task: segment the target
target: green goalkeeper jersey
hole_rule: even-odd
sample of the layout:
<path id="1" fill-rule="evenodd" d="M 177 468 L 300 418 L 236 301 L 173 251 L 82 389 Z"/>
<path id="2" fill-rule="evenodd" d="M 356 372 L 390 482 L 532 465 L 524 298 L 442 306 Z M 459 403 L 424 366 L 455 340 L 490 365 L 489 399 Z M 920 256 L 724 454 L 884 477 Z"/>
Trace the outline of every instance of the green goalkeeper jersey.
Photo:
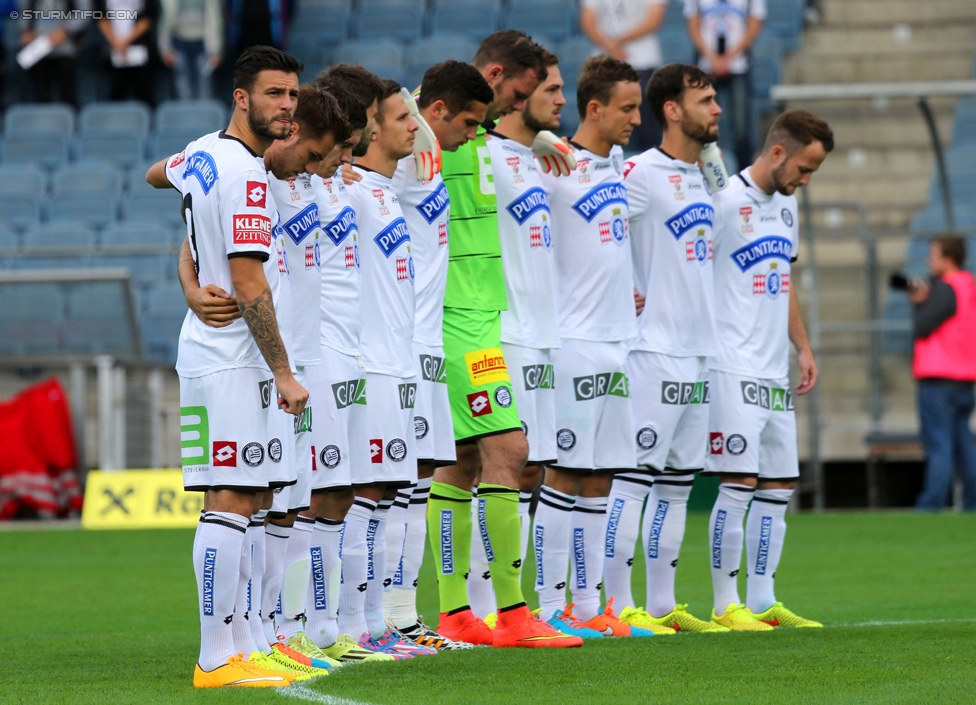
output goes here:
<path id="1" fill-rule="evenodd" d="M 444 152 L 442 156 L 442 176 L 450 198 L 449 267 L 444 301 L 446 307 L 491 311 L 507 310 L 507 303 L 498 229 L 496 194 L 485 130 L 480 127 L 475 139 L 463 145 L 454 153 Z"/>

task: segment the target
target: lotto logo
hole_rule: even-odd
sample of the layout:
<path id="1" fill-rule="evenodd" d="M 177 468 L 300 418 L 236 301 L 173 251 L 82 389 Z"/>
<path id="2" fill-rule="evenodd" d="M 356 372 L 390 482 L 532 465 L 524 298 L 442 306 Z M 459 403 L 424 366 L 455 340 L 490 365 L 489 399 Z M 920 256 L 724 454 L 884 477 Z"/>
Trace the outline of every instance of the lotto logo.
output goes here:
<path id="1" fill-rule="evenodd" d="M 266 197 L 267 189 L 266 184 L 258 181 L 246 181 L 246 202 L 248 206 L 258 208 L 266 208 Z"/>
<path id="2" fill-rule="evenodd" d="M 438 226 L 438 246 L 444 246 L 448 244 L 448 229 L 446 223 L 440 223 Z"/>
<path id="3" fill-rule="evenodd" d="M 485 390 L 467 395 L 467 401 L 473 417 L 478 417 L 491 414 L 492 410 L 488 394 Z"/>
<path id="4" fill-rule="evenodd" d="M 212 465 L 215 467 L 236 467 L 237 463 L 236 459 L 237 455 L 237 443 L 232 441 L 213 441 L 213 460 Z"/>
<path id="5" fill-rule="evenodd" d="M 356 264 L 356 259 L 354 249 L 355 248 L 350 246 L 345 248 L 345 267 L 348 269 L 355 268 Z"/>
<path id="6" fill-rule="evenodd" d="M 397 258 L 396 263 L 396 271 L 397 281 L 403 281 L 409 278 L 408 272 L 407 259 L 405 258 Z"/>
<path id="7" fill-rule="evenodd" d="M 383 460 L 383 443 L 382 439 L 371 439 L 369 447 L 370 453 L 371 463 L 376 464 L 382 464 Z"/>
<path id="8" fill-rule="evenodd" d="M 530 247 L 533 248 L 542 247 L 542 230 L 541 226 L 530 226 Z"/>
<path id="9" fill-rule="evenodd" d="M 173 157 L 169 164 L 169 168 L 172 169 L 176 167 L 185 161 L 185 152 L 181 152 Z"/>
<path id="10" fill-rule="evenodd" d="M 261 245 L 268 248 L 271 243 L 271 219 L 265 215 L 233 215 L 233 245 Z"/>
<path id="11" fill-rule="evenodd" d="M 711 455 L 722 455 L 724 447 L 724 438 L 722 433 L 710 432 L 709 437 L 709 446 Z"/>
<path id="12" fill-rule="evenodd" d="M 611 225 L 608 221 L 599 223 L 599 228 L 600 240 L 601 244 L 606 244 L 612 242 Z"/>

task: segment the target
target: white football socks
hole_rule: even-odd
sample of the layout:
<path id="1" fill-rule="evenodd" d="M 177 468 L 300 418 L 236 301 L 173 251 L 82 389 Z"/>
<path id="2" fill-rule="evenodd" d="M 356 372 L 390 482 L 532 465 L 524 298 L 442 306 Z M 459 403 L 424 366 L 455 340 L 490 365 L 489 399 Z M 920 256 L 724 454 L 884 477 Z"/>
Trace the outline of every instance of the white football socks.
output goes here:
<path id="1" fill-rule="evenodd" d="M 367 535 L 367 588 L 365 600 L 365 617 L 369 633 L 375 638 L 381 637 L 387 630 L 383 612 L 383 597 L 385 589 L 389 582 L 386 570 L 386 553 L 387 549 L 386 532 L 386 522 L 388 512 L 394 499 L 381 499 L 370 520 Z"/>
<path id="2" fill-rule="evenodd" d="M 262 624 L 269 644 L 277 644 L 277 634 L 274 620 L 281 618 L 277 616 L 280 605 L 280 598 L 288 540 L 291 533 L 291 527 L 277 525 L 269 522 L 265 527 L 266 560 L 261 601 L 261 608 Z"/>
<path id="3" fill-rule="evenodd" d="M 305 599 L 307 595 L 307 587 L 310 577 L 310 543 L 315 520 L 298 515 L 295 521 L 287 545 L 283 574 L 281 606 L 282 610 L 282 619 L 279 628 L 286 640 L 301 633 L 304 627 Z"/>
<path id="4" fill-rule="evenodd" d="M 574 604 L 573 615 L 581 621 L 587 621 L 597 616 L 601 611 L 601 594 L 605 546 L 607 497 L 577 497 L 571 516 L 571 533 L 572 569 L 570 580 L 570 588 Z"/>
<path id="5" fill-rule="evenodd" d="M 623 473 L 615 476 L 608 499 L 604 551 L 604 591 L 608 601 L 613 597 L 615 610 L 618 614 L 626 607 L 637 607 L 632 592 L 632 569 L 638 538 L 640 534 L 640 521 L 645 499 L 652 485 L 651 475 L 641 473 Z"/>
<path id="6" fill-rule="evenodd" d="M 432 478 L 421 478 L 413 489 L 409 501 L 403 546 L 403 553 L 399 572 L 394 573 L 392 587 L 390 593 L 390 619 L 397 628 L 407 628 L 419 622 L 416 606 L 416 597 L 419 574 L 421 569 L 427 537 L 426 511 Z"/>
<path id="7" fill-rule="evenodd" d="M 737 581 L 742 556 L 744 535 L 743 522 L 754 488 L 741 484 L 720 484 L 718 495 L 710 517 L 709 528 L 710 560 L 714 599 L 714 610 L 716 615 L 722 616 L 730 604 L 740 605 Z"/>
<path id="8" fill-rule="evenodd" d="M 340 569 L 339 542 L 343 522 L 322 518 L 316 518 L 310 544 L 311 576 L 306 604 L 306 634 L 321 648 L 327 648 L 335 643 L 338 638 L 337 614 L 338 610 L 338 573 Z"/>
<path id="9" fill-rule="evenodd" d="M 563 610 L 566 606 L 566 583 L 569 565 L 569 555 L 573 507 L 577 500 L 575 496 L 562 493 L 544 485 L 540 488 L 540 498 L 536 511 L 533 532 L 533 540 L 536 562 L 536 572 L 535 589 L 538 594 L 542 621 L 548 621 L 557 610 Z"/>
<path id="10" fill-rule="evenodd" d="M 385 619 L 392 621 L 391 616 L 394 594 L 398 587 L 402 587 L 403 554 L 410 498 L 413 490 L 413 485 L 399 490 L 395 499 L 387 514 L 386 525 L 386 573 L 391 579 L 391 586 L 383 592 L 383 612 Z"/>
<path id="11" fill-rule="evenodd" d="M 671 612 L 676 604 L 674 593 L 675 573 L 686 524 L 687 506 L 694 479 L 693 473 L 682 474 L 669 473 L 656 478 L 648 496 L 643 518 L 643 530 L 647 583 L 646 609 L 653 617 L 661 617 Z"/>
<path id="12" fill-rule="evenodd" d="M 241 559 L 248 522 L 248 517 L 226 512 L 205 512 L 200 521 L 193 548 L 193 561 L 198 589 L 201 629 L 201 645 L 198 663 L 203 671 L 211 671 L 224 664 L 237 653 L 234 642 L 232 624 L 239 580 Z"/>
<path id="13" fill-rule="evenodd" d="M 262 622 L 262 604 L 263 584 L 266 562 L 266 546 L 264 520 L 267 514 L 267 510 L 262 510 L 253 516 L 248 528 L 247 536 L 251 544 L 251 581 L 249 611 L 249 624 L 254 642 L 260 651 L 267 652 L 270 646 Z"/>
<path id="14" fill-rule="evenodd" d="M 246 530 L 239 568 L 239 580 L 237 592 L 235 598 L 235 615 L 232 624 L 232 631 L 236 650 L 242 654 L 249 655 L 260 648 L 259 644 L 255 642 L 250 624 L 251 614 L 257 619 L 258 609 L 252 609 L 252 580 L 253 536 L 257 526 L 262 532 L 264 527 L 252 518 Z"/>
<path id="15" fill-rule="evenodd" d="M 358 640 L 367 630 L 365 611 L 365 602 L 367 586 L 367 547 L 366 538 L 370 520 L 376 508 L 376 503 L 363 497 L 357 497 L 347 513 L 342 534 L 341 554 L 342 566 L 342 580 L 340 588 L 338 621 L 340 633 L 347 634 Z"/>
<path id="16" fill-rule="evenodd" d="M 756 490 L 746 523 L 747 571 L 747 607 L 754 613 L 764 612 L 775 604 L 774 581 L 784 544 L 786 529 L 785 515 L 793 490 L 778 489 L 780 490 Z"/>

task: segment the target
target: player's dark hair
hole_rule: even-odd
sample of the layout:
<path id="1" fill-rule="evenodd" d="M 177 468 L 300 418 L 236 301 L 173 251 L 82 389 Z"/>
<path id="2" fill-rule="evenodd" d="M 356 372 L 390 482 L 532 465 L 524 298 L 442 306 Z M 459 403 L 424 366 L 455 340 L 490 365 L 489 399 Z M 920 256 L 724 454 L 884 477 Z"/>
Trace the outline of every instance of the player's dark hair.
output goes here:
<path id="1" fill-rule="evenodd" d="M 265 45 L 258 45 L 246 48 L 237 60 L 234 67 L 234 89 L 243 89 L 250 94 L 258 74 L 263 71 L 279 71 L 300 75 L 304 67 L 302 63 L 294 57 L 274 47 Z"/>
<path id="2" fill-rule="evenodd" d="M 349 120 L 354 130 L 362 130 L 368 124 L 367 111 L 374 102 L 380 102 L 383 90 L 382 81 L 377 75 L 359 65 L 349 64 L 336 64 L 319 74 L 315 79 L 314 84 L 330 92 L 336 99 Z"/>
<path id="3" fill-rule="evenodd" d="M 552 52 L 542 47 L 542 59 L 543 63 L 547 70 L 551 67 L 558 65 L 559 61 L 558 56 Z"/>
<path id="4" fill-rule="evenodd" d="M 300 134 L 305 139 L 318 139 L 330 132 L 337 143 L 346 141 L 352 135 L 352 128 L 337 100 L 328 92 L 322 88 L 312 85 L 302 85 L 299 90 L 299 96 L 293 120 L 299 124 Z"/>
<path id="5" fill-rule="evenodd" d="M 955 235 L 943 235 L 938 237 L 933 238 L 932 242 L 937 245 L 942 256 L 954 262 L 957 267 L 962 268 L 966 260 L 967 254 L 966 242 L 962 237 Z"/>
<path id="6" fill-rule="evenodd" d="M 529 70 L 535 70 L 541 82 L 547 75 L 547 68 L 543 58 L 545 49 L 533 41 L 528 35 L 521 31 L 509 29 L 496 32 L 482 41 L 471 63 L 480 70 L 492 64 L 500 64 L 503 68 L 504 76 L 509 78 L 520 76 Z"/>
<path id="7" fill-rule="evenodd" d="M 713 77 L 696 66 L 677 63 L 667 64 L 656 70 L 648 81 L 645 90 L 645 98 L 648 102 L 653 115 L 662 128 L 666 127 L 666 119 L 664 115 L 664 104 L 670 101 L 680 102 L 686 89 L 690 88 L 701 89 L 711 86 L 714 81 Z"/>
<path id="8" fill-rule="evenodd" d="M 603 105 L 608 105 L 618 82 L 640 82 L 640 75 L 629 63 L 604 55 L 588 58 L 581 69 L 581 73 L 577 82 L 577 106 L 579 115 L 581 119 L 585 118 L 588 103 L 592 100 L 596 100 Z"/>
<path id="9" fill-rule="evenodd" d="M 827 153 L 831 152 L 834 147 L 834 140 L 833 133 L 826 121 L 807 111 L 799 109 L 792 109 L 786 111 L 777 117 L 767 134 L 763 149 L 764 153 L 777 144 L 784 146 L 789 155 L 816 141 L 820 141 Z"/>
<path id="10" fill-rule="evenodd" d="M 478 70 L 472 65 L 464 62 L 449 60 L 431 67 L 424 74 L 417 106 L 422 109 L 441 99 L 452 116 L 469 109 L 472 103 L 479 102 L 489 105 L 494 99 L 494 94 L 490 86 Z"/>
<path id="11" fill-rule="evenodd" d="M 383 89 L 381 95 L 378 105 L 379 106 L 375 118 L 377 123 L 382 122 L 384 118 L 383 113 L 383 108 L 385 100 L 390 97 L 399 93 L 401 89 L 401 85 L 397 81 L 390 79 L 382 79 L 382 85 Z"/>

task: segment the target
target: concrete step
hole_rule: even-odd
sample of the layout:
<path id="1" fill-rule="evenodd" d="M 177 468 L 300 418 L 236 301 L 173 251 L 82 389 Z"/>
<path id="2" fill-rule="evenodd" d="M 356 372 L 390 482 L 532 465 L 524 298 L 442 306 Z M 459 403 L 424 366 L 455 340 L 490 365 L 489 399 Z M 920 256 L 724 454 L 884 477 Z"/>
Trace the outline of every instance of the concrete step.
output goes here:
<path id="1" fill-rule="evenodd" d="M 859 53 L 840 55 L 826 53 L 818 55 L 811 55 L 801 52 L 790 57 L 785 64 L 783 75 L 784 81 L 791 84 L 918 81 L 967 79 L 972 77 L 974 54 L 971 46 L 968 50 L 937 50 L 904 54 L 864 55 Z"/>
<path id="2" fill-rule="evenodd" d="M 976 23 L 976 4 L 969 0 L 886 0 L 823 0 L 821 4 L 825 25 L 858 26 L 883 26 L 901 22 L 913 25 L 959 23 Z"/>
<path id="3" fill-rule="evenodd" d="M 888 26 L 874 27 L 856 27 L 824 25 L 808 29 L 804 34 L 802 48 L 804 55 L 812 57 L 857 55 L 862 56 L 929 54 L 945 51 L 972 51 L 976 40 L 976 28 L 969 24 L 932 26 L 922 25 L 918 26 L 902 25 L 892 22 Z"/>

